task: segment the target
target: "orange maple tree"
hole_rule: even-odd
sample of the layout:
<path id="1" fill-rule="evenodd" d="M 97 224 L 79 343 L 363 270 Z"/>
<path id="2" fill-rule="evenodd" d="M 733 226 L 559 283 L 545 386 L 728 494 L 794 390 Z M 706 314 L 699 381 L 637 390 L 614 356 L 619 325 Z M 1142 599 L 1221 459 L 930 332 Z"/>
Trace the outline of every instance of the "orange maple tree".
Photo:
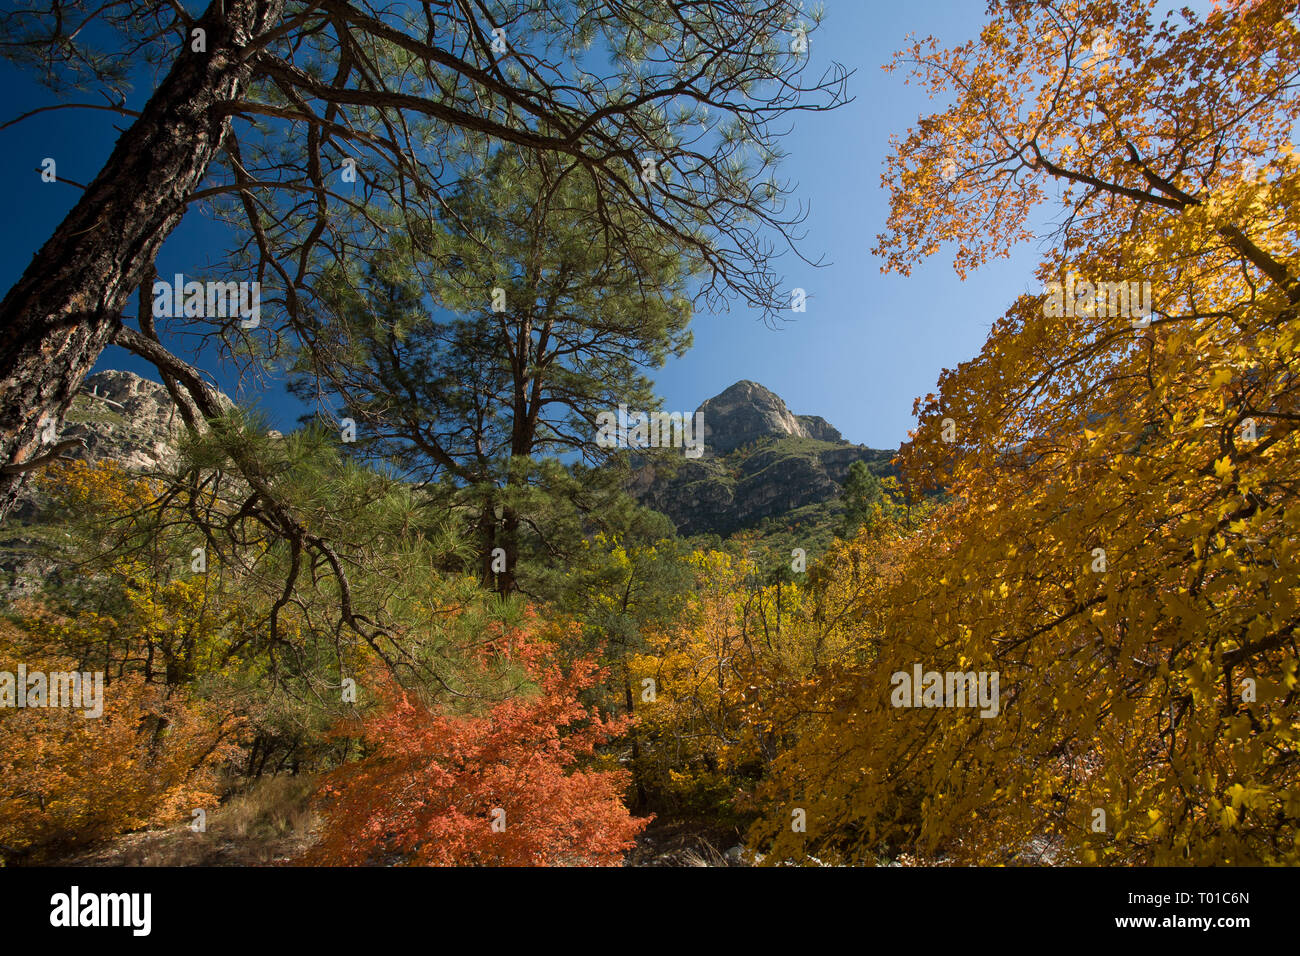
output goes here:
<path id="1" fill-rule="evenodd" d="M 367 756 L 328 775 L 321 788 L 322 839 L 305 860 L 310 864 L 353 865 L 381 862 L 422 865 L 616 865 L 651 818 L 633 818 L 622 800 L 629 772 L 578 766 L 597 758 L 596 746 L 626 731 L 630 717 L 607 719 L 580 700 L 580 693 L 603 679 L 603 671 L 588 657 L 562 668 L 546 645 L 532 642 L 516 631 L 492 651 L 509 656 L 537 686 L 537 693 L 507 699 L 480 715 L 440 715 L 393 683 L 379 688 L 382 707 L 363 724 Z M 340 726 L 338 733 L 353 734 L 356 730 Z"/>

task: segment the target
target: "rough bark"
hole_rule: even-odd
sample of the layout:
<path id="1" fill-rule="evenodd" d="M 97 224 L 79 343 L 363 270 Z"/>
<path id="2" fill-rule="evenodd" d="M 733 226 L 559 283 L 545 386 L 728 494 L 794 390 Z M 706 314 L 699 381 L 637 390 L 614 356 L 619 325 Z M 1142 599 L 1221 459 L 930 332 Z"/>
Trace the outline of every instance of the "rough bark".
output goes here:
<path id="1" fill-rule="evenodd" d="M 642 810 L 648 805 L 648 797 L 642 774 L 641 761 L 640 732 L 634 724 L 629 732 L 631 739 L 631 770 L 635 797 L 631 809 Z M 634 697 L 629 666 L 624 662 L 624 674 L 625 702 L 627 713 L 632 716 L 635 710 L 634 703 Z"/>
<path id="2" fill-rule="evenodd" d="M 229 117 L 217 105 L 235 98 L 246 85 L 252 68 L 242 52 L 251 40 L 274 26 L 283 14 L 284 0 L 214 0 L 195 26 L 206 31 L 206 53 L 193 52 L 187 35 L 173 66 L 138 118 L 121 136 L 108 161 L 0 305 L 0 466 L 20 465 L 39 454 L 47 423 L 60 421 L 83 378 L 120 325 L 120 314 L 133 290 L 149 279 L 157 251 L 183 215 L 188 199 L 199 186 L 228 129 Z M 13 508 L 25 471 L 0 470 L 0 521 Z"/>

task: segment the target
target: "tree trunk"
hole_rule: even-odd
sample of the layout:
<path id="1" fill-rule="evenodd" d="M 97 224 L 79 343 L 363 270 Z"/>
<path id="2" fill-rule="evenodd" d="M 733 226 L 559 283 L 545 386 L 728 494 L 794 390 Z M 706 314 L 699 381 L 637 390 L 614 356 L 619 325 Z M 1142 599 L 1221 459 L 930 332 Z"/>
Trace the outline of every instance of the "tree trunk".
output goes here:
<path id="1" fill-rule="evenodd" d="M 497 545 L 497 518 L 494 505 L 490 502 L 484 505 L 477 520 L 476 534 L 479 541 L 480 584 L 486 590 L 495 590 L 497 586 L 497 572 L 493 569 L 494 560 L 493 551 Z"/>
<path id="2" fill-rule="evenodd" d="M 631 769 L 635 795 L 632 809 L 640 811 L 648 805 L 648 798 L 641 771 L 641 751 L 639 737 L 639 731 L 634 727 L 630 730 L 631 742 Z M 629 715 L 634 714 L 634 697 L 630 673 L 630 668 L 625 662 L 624 667 L 624 681 L 626 709 Z"/>
<path id="3" fill-rule="evenodd" d="M 521 520 L 517 511 L 507 505 L 503 509 L 500 545 L 505 552 L 506 571 L 498 576 L 498 590 L 503 596 L 514 593 L 518 590 L 517 575 L 517 566 L 519 554 L 519 531 Z"/>
<path id="4" fill-rule="evenodd" d="M 81 382 L 120 323 L 120 314 L 133 290 L 149 279 L 158 249 L 183 216 L 188 199 L 199 186 L 229 127 L 228 115 L 213 106 L 237 97 L 247 84 L 252 65 L 239 57 L 241 49 L 280 20 L 285 0 L 215 0 L 195 25 L 206 32 L 206 53 L 193 52 L 187 35 L 174 65 L 132 125 L 120 137 L 108 161 L 0 304 L 0 522 L 13 507 L 25 474 L 3 466 L 19 465 L 38 454 L 46 424 L 60 421 Z"/>

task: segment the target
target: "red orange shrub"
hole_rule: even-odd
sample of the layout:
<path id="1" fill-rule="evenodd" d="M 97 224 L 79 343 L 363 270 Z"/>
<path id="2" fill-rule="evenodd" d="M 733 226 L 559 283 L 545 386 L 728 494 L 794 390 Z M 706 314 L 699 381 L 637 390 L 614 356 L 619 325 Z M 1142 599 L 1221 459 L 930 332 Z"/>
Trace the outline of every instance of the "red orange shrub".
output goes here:
<path id="1" fill-rule="evenodd" d="M 595 747 L 625 731 L 629 718 L 606 719 L 579 698 L 604 675 L 591 659 L 578 660 L 566 672 L 540 646 L 516 639 L 507 650 L 540 688 L 534 696 L 521 695 L 498 704 L 482 715 L 439 715 L 394 685 L 381 688 L 382 710 L 363 724 L 367 756 L 330 774 L 322 788 L 323 836 L 307 863 L 356 865 L 383 862 L 423 865 L 616 865 L 650 818 L 634 818 L 623 803 L 622 792 L 630 776 L 626 771 L 583 768 L 578 765 L 595 755 Z"/>

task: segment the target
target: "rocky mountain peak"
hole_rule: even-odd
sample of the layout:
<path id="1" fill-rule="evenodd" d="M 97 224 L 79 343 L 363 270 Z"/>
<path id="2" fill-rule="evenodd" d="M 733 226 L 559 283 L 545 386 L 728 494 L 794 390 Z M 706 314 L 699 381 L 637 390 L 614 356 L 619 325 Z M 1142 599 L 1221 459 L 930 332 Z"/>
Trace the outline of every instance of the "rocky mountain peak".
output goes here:
<path id="1" fill-rule="evenodd" d="M 650 461 L 634 473 L 628 487 L 642 503 L 667 515 L 681 534 L 715 533 L 725 535 L 744 528 L 755 528 L 768 519 L 789 514 L 791 521 L 827 521 L 834 513 L 851 465 L 862 460 L 876 475 L 890 473 L 892 452 L 849 443 L 823 417 L 793 414 L 778 395 L 757 382 L 742 379 L 700 405 L 705 433 L 704 457 L 684 460 L 669 469 Z"/>
<path id="2" fill-rule="evenodd" d="M 167 468 L 176 462 L 183 423 L 165 387 L 126 371 L 108 370 L 87 377 L 71 403 L 56 440 L 76 439 L 76 443 L 62 451 L 63 456 L 89 461 L 112 459 L 133 470 L 152 471 Z M 43 580 L 58 572 L 56 566 L 42 552 L 38 537 L 32 537 L 22 526 L 40 520 L 49 502 L 38 481 L 29 479 L 21 490 L 17 503 L 0 537 L 0 589 L 13 598 L 38 592 Z"/>
<path id="3" fill-rule="evenodd" d="M 742 379 L 701 404 L 698 410 L 704 417 L 706 454 L 724 455 L 737 448 L 764 437 L 803 437 L 835 442 L 843 442 L 839 432 L 821 417 L 794 415 L 779 396 L 759 383 Z"/>

